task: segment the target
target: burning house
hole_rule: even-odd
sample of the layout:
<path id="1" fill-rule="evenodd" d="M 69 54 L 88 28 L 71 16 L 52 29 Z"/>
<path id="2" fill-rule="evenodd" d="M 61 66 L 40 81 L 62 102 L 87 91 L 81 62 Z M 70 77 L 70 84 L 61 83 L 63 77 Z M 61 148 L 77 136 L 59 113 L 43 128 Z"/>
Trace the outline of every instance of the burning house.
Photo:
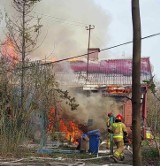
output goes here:
<path id="1" fill-rule="evenodd" d="M 132 59 L 120 59 L 102 60 L 98 60 L 98 55 L 99 49 L 94 48 L 90 50 L 90 60 L 88 65 L 86 59 L 73 59 L 55 65 L 54 69 L 61 86 L 66 88 L 67 86 L 69 90 L 76 92 L 77 99 L 80 105 L 80 109 L 77 113 L 72 113 L 72 117 L 76 120 L 84 124 L 92 122 L 89 128 L 92 129 L 99 128 L 102 132 L 105 131 L 106 115 L 107 112 L 112 112 L 115 114 L 121 113 L 124 117 L 124 121 L 129 131 L 130 131 L 132 123 L 132 100 L 131 102 L 132 94 Z M 143 57 L 145 58 L 141 58 L 141 97 L 142 95 L 141 104 L 142 126 L 146 126 L 146 122 L 147 112 L 146 108 L 147 94 L 147 86 L 145 85 L 145 81 L 150 80 L 152 77 L 150 61 L 148 57 Z M 82 95 L 80 99 L 80 94 Z"/>
<path id="2" fill-rule="evenodd" d="M 124 117 L 124 121 L 130 131 L 132 123 L 132 104 L 131 100 L 132 96 L 132 59 L 123 59 L 99 60 L 98 53 L 100 52 L 99 48 L 91 48 L 89 51 L 89 63 L 87 63 L 87 57 L 79 59 L 72 59 L 68 61 L 63 61 L 53 64 L 53 68 L 56 77 L 60 84 L 61 88 L 67 90 L 73 94 L 78 102 L 79 106 L 76 111 L 71 111 L 67 106 L 64 108 L 57 108 L 58 116 L 55 120 L 55 112 L 54 108 L 49 111 L 48 120 L 48 132 L 53 131 L 53 124 L 58 124 L 60 132 L 65 132 L 65 138 L 73 142 L 85 132 L 99 128 L 102 133 L 106 131 L 106 114 L 109 112 L 113 112 L 116 116 L 116 114 L 121 113 Z M 149 58 L 145 58 L 141 58 L 141 94 L 142 98 L 141 102 L 142 126 L 146 126 L 147 109 L 146 111 L 147 88 L 144 81 L 152 79 L 151 68 Z M 4 55 L 11 54 L 13 47 L 11 42 L 8 39 L 6 43 L 9 49 L 4 49 L 4 46 L 2 51 Z M 12 57 L 15 61 L 19 61 L 17 55 L 15 51 Z M 11 58 L 11 55 L 6 57 Z"/>

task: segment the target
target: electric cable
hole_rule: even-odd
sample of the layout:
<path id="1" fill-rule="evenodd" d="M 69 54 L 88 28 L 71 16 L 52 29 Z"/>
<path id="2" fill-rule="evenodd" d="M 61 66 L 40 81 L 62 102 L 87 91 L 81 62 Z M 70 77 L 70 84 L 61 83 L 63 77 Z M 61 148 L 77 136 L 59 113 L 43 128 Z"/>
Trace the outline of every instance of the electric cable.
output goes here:
<path id="1" fill-rule="evenodd" d="M 60 62 L 70 60 L 70 59 L 83 57 L 90 54 L 96 53 L 98 51 L 95 51 L 87 53 L 81 55 L 64 58 L 56 61 L 50 62 L 46 62 L 38 65 L 41 65 L 39 66 L 49 65 Z M 129 42 L 125 42 L 120 44 L 105 48 L 101 49 L 100 48 L 100 52 L 105 51 L 116 48 L 117 47 L 118 47 L 129 44 L 133 43 L 133 41 L 127 41 Z M 159 36 L 160 34 L 160 33 L 154 33 L 156 34 L 152 34 L 141 38 L 141 40 L 147 39 L 152 37 Z M 29 66 L 25 66 L 23 69 L 26 69 L 34 67 L 33 65 Z M 17 69 L 21 69 L 22 68 L 15 68 Z"/>
<path id="2" fill-rule="evenodd" d="M 50 16 L 51 15 L 41 14 L 41 15 L 55 20 L 55 22 L 65 23 L 64 22 L 70 25 L 69 23 L 71 23 L 71 25 L 75 25 L 75 26 L 86 26 L 87 24 L 78 21 L 70 20 L 67 21 L 67 19 L 64 18 L 58 18 L 58 17 Z M 37 12 L 34 12 L 34 13 L 37 13 Z M 71 23 L 72 22 L 72 23 Z"/>
<path id="3" fill-rule="evenodd" d="M 40 65 L 45 65 L 59 62 L 69 60 L 74 58 L 78 58 L 83 57 L 89 54 L 92 54 L 98 51 L 93 51 L 93 52 L 82 54 L 83 55 L 74 56 L 62 59 L 56 61 L 50 62 L 43 64 Z M 118 47 L 129 44 L 133 43 L 133 41 L 129 41 L 127 42 L 126 42 L 113 46 L 101 49 L 100 48 L 100 52 L 105 51 L 116 48 L 117 47 Z M 142 40 L 153 37 L 160 35 L 160 33 L 154 33 L 156 34 L 152 34 L 141 38 L 141 40 Z"/>

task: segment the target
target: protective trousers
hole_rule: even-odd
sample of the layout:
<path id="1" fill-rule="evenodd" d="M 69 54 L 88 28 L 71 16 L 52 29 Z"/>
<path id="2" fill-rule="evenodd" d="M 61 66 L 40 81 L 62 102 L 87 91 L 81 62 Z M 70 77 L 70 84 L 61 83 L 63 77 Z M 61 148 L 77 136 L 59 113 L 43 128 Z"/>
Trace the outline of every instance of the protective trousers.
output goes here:
<path id="1" fill-rule="evenodd" d="M 109 149 L 110 147 L 110 136 L 109 132 L 107 132 L 106 137 L 106 149 Z"/>
<path id="2" fill-rule="evenodd" d="M 120 160 L 122 160 L 124 157 L 124 152 L 123 154 L 124 148 L 124 141 L 122 140 L 118 141 L 114 140 L 115 144 L 117 148 L 114 153 L 113 155 L 115 155 L 113 156 Z"/>

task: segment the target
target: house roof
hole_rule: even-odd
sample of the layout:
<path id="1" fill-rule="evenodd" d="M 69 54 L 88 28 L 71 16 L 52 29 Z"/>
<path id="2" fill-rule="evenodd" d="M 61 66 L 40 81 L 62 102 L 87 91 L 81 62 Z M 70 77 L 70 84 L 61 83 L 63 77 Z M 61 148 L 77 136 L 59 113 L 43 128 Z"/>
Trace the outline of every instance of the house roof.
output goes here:
<path id="1" fill-rule="evenodd" d="M 90 84 L 132 84 L 132 59 L 112 59 L 110 60 L 103 60 L 95 62 L 89 62 L 88 69 L 88 80 Z M 69 74 L 72 72 L 72 82 L 73 80 L 78 83 L 83 83 L 86 81 L 87 65 L 87 61 L 77 60 L 75 61 L 68 61 L 64 63 L 64 62 L 55 66 L 55 70 L 57 75 L 59 73 L 63 74 L 61 76 Z M 141 58 L 141 82 L 142 84 L 143 80 L 148 80 L 152 78 L 151 68 L 150 61 L 148 57 L 144 58 Z"/>

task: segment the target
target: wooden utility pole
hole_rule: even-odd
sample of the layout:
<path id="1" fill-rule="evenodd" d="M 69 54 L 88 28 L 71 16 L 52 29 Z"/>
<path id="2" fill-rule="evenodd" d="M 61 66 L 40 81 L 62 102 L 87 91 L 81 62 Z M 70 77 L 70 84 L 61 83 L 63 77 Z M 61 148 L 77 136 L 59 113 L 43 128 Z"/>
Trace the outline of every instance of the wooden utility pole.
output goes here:
<path id="1" fill-rule="evenodd" d="M 139 0 L 132 0 L 132 13 L 133 31 L 133 54 L 132 73 L 132 138 L 134 138 L 133 141 L 133 166 L 142 166 L 141 141 L 141 122 L 140 107 L 141 85 L 140 81 L 141 71 L 141 26 L 140 13 Z"/>
<path id="2" fill-rule="evenodd" d="M 88 48 L 87 61 L 87 77 L 86 82 L 88 82 L 88 78 L 89 68 L 89 55 L 90 41 L 90 36 L 91 30 L 95 28 L 95 26 L 93 25 L 88 25 L 90 26 L 86 26 L 86 30 L 90 31 L 89 32 L 88 41 Z"/>

